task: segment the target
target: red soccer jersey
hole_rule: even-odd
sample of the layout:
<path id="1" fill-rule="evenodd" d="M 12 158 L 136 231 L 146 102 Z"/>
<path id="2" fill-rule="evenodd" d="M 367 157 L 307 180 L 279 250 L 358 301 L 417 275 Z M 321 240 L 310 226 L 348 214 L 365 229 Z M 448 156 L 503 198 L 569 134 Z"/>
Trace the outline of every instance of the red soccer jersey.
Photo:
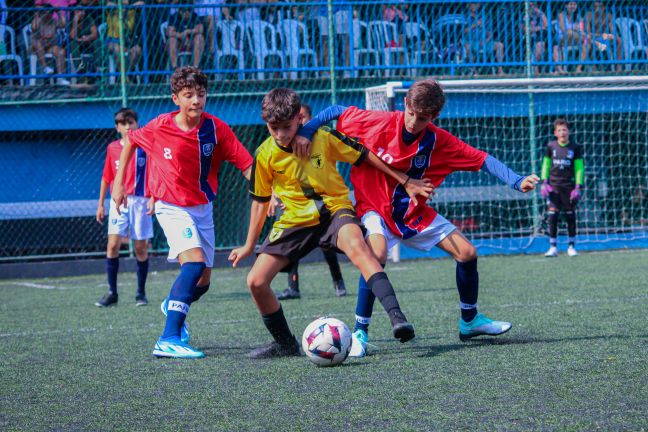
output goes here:
<path id="1" fill-rule="evenodd" d="M 148 176 L 149 170 L 147 164 L 147 157 L 145 152 L 141 149 L 137 149 L 136 156 L 129 162 L 129 167 L 124 176 L 124 187 L 126 194 L 140 196 L 150 196 L 148 185 Z M 107 182 L 112 190 L 112 185 L 119 166 L 120 155 L 123 147 L 119 139 L 109 144 L 106 151 L 106 158 L 103 171 L 102 179 Z"/>
<path id="2" fill-rule="evenodd" d="M 430 123 L 414 143 L 408 145 L 403 142 L 402 135 L 404 120 L 404 112 L 383 112 L 362 110 L 351 106 L 338 118 L 337 129 L 348 136 L 356 138 L 365 146 L 393 168 L 406 173 L 413 179 L 429 178 L 436 188 L 442 183 L 446 176 L 455 171 L 476 171 L 481 168 L 488 154 L 470 146 L 448 132 Z M 388 227 L 396 234 L 405 239 L 410 238 L 430 225 L 438 212 L 425 204 L 425 198 L 418 196 L 418 205 L 414 206 L 404 188 L 394 180 L 367 164 L 351 168 L 351 180 L 354 186 L 357 209 L 359 217 L 370 211 L 374 211 L 381 215 Z"/>
<path id="3" fill-rule="evenodd" d="M 215 198 L 218 185 L 218 170 L 223 160 L 229 161 L 242 171 L 251 166 L 253 161 L 249 153 L 243 146 L 226 123 L 211 114 L 203 113 L 199 126 L 187 132 L 181 130 L 175 123 L 174 118 L 178 113 L 177 111 L 160 115 L 145 126 L 129 133 L 130 140 L 134 145 L 143 149 L 148 155 L 151 161 L 153 181 L 149 185 L 153 197 L 181 207 L 189 207 L 207 203 Z"/>

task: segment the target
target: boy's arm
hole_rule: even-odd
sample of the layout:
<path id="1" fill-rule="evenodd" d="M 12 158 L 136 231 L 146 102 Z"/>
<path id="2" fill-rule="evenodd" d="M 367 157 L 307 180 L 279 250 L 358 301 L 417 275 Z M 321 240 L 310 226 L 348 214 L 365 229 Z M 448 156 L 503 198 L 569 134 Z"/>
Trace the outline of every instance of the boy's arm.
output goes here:
<path id="1" fill-rule="evenodd" d="M 107 189 L 108 183 L 102 178 L 100 186 L 99 200 L 96 215 L 96 219 L 98 223 L 103 224 L 103 220 L 105 216 L 105 211 L 104 204 L 106 196 Z"/>
<path id="2" fill-rule="evenodd" d="M 481 169 L 491 175 L 499 179 L 514 189 L 521 192 L 525 193 L 531 190 L 535 189 L 536 185 L 540 180 L 537 175 L 533 174 L 526 177 L 520 175 L 516 173 L 504 164 L 492 156 L 488 154 Z"/>
<path id="3" fill-rule="evenodd" d="M 543 158 L 541 169 L 541 176 L 540 176 L 542 181 L 548 181 L 550 175 L 551 165 L 551 159 L 550 157 L 545 155 Z"/>
<path id="4" fill-rule="evenodd" d="M 404 187 L 405 190 L 412 200 L 415 207 L 418 203 L 416 196 L 420 195 L 427 198 L 432 194 L 434 194 L 434 187 L 428 178 L 419 179 L 413 179 L 403 172 L 395 170 L 385 163 L 377 156 L 367 149 L 367 154 L 366 161 L 372 166 L 386 175 L 391 177 Z"/>
<path id="5" fill-rule="evenodd" d="M 250 219 L 247 237 L 245 245 L 239 248 L 233 249 L 229 256 L 228 260 L 232 262 L 232 267 L 237 267 L 238 263 L 252 254 L 257 243 L 264 224 L 269 203 L 268 201 L 263 201 L 253 200 L 251 206 Z"/>
<path id="6" fill-rule="evenodd" d="M 118 214 L 120 214 L 120 207 L 122 204 L 127 207 L 127 195 L 125 194 L 123 185 L 125 169 L 118 169 L 113 183 L 112 194 L 112 198 L 116 205 Z M 119 167 L 127 167 L 135 151 L 135 148 L 129 139 L 128 134 L 123 134 L 122 139 L 124 145 L 121 152 L 120 157 Z"/>
<path id="7" fill-rule="evenodd" d="M 347 107 L 339 105 L 333 105 L 320 112 L 307 123 L 300 128 L 291 144 L 295 156 L 299 158 L 304 158 L 310 154 L 310 147 L 312 143 L 312 138 L 319 128 L 338 118 L 347 108 Z"/>
<path id="8" fill-rule="evenodd" d="M 575 180 L 576 187 L 579 187 L 583 185 L 584 179 L 584 160 L 581 158 L 579 158 L 574 160 Z"/>

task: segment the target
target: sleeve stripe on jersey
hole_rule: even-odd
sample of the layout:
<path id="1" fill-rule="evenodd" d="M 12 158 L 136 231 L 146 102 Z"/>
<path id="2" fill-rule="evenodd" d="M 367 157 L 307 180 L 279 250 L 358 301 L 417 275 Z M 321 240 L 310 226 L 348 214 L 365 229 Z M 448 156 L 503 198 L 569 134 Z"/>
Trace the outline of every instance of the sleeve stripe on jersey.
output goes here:
<path id="1" fill-rule="evenodd" d="M 256 201 L 261 202 L 263 203 L 268 202 L 271 200 L 271 196 L 269 196 L 265 197 L 256 195 L 252 192 L 250 190 L 249 194 L 251 199 L 255 200 Z"/>
<path id="2" fill-rule="evenodd" d="M 347 136 L 334 129 L 329 131 L 332 135 L 343 143 L 347 145 L 360 153 L 360 155 L 353 165 L 358 166 L 367 158 L 368 149 L 365 147 L 357 140 Z"/>

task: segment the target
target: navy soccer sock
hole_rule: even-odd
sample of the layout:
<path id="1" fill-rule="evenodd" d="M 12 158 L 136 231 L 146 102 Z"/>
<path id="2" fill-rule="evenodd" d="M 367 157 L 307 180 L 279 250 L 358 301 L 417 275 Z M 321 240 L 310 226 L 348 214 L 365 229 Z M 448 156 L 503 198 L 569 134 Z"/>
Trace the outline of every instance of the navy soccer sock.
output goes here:
<path id="1" fill-rule="evenodd" d="M 342 280 L 342 276 L 340 267 L 336 252 L 332 249 L 322 249 L 323 254 L 327 263 L 328 263 L 329 268 L 333 281 L 336 282 Z"/>
<path id="2" fill-rule="evenodd" d="M 554 241 L 551 246 L 555 246 L 555 239 L 557 238 L 558 224 L 558 213 L 555 211 L 549 211 L 547 212 L 548 222 L 548 228 L 550 240 L 554 239 Z"/>
<path id="3" fill-rule="evenodd" d="M 575 240 L 576 232 L 576 216 L 574 211 L 567 211 L 566 214 L 566 218 L 568 227 L 568 231 L 569 241 L 572 246 Z"/>
<path id="4" fill-rule="evenodd" d="M 456 281 L 460 299 L 461 318 L 466 322 L 472 321 L 477 314 L 477 306 L 479 279 L 477 268 L 477 257 L 474 260 L 466 262 L 456 262 Z"/>
<path id="5" fill-rule="evenodd" d="M 106 265 L 108 285 L 109 285 L 109 291 L 114 294 L 117 294 L 117 278 L 119 267 L 119 256 L 114 258 L 107 258 Z"/>
<path id="6" fill-rule="evenodd" d="M 288 287 L 293 290 L 298 291 L 299 291 L 299 277 L 298 273 L 299 263 L 297 260 L 296 262 L 292 263 L 288 274 Z"/>
<path id="7" fill-rule="evenodd" d="M 210 283 L 205 284 L 207 285 L 201 286 L 197 286 L 194 293 L 192 303 L 197 301 L 208 291 L 210 287 Z"/>
<path id="8" fill-rule="evenodd" d="M 164 331 L 161 338 L 180 337 L 181 328 L 186 318 L 196 290 L 196 285 L 206 267 L 205 263 L 199 262 L 189 262 L 181 265 L 181 270 L 172 287 L 169 296 L 167 315 Z"/>
<path id="9" fill-rule="evenodd" d="M 366 281 L 361 274 L 359 281 L 356 310 L 356 319 L 354 329 L 354 331 L 358 330 L 362 330 L 368 333 L 368 331 L 372 315 L 374 302 L 376 297 L 368 286 Z"/>
<path id="10" fill-rule="evenodd" d="M 145 286 L 148 273 L 149 264 L 149 260 L 147 259 L 144 261 L 137 261 L 137 281 L 138 285 L 137 290 L 137 295 L 145 295 Z"/>
<path id="11" fill-rule="evenodd" d="M 262 315 L 263 321 L 266 327 L 273 337 L 275 341 L 281 345 L 289 345 L 294 339 L 294 337 L 290 330 L 281 306 L 276 312 L 269 315 Z"/>

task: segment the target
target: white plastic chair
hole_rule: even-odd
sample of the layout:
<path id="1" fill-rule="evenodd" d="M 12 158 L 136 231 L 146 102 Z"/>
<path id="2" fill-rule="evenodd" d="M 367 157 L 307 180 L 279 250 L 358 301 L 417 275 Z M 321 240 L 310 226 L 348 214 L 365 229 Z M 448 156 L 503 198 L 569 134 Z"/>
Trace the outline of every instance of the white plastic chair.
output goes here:
<path id="1" fill-rule="evenodd" d="M 220 38 L 215 38 L 216 42 L 215 58 L 214 59 L 215 63 L 214 67 L 216 70 L 220 69 L 220 62 L 221 58 L 235 58 L 237 61 L 237 67 L 240 71 L 238 75 L 241 80 L 245 79 L 243 71 L 245 67 L 244 54 L 242 49 L 243 45 L 244 32 L 242 22 L 235 20 L 226 20 L 217 22 L 216 29 L 220 34 Z"/>
<path id="2" fill-rule="evenodd" d="M 265 69 L 265 62 L 268 57 L 278 59 L 280 64 L 279 68 L 285 68 L 285 57 L 283 52 L 278 49 L 277 40 L 277 36 L 275 28 L 268 22 L 263 20 L 254 20 L 246 23 L 246 39 L 255 60 L 255 65 L 258 70 L 257 76 L 262 81 L 265 75 L 262 69 Z M 282 74 L 285 78 L 285 73 Z"/>
<path id="3" fill-rule="evenodd" d="M 400 55 L 405 65 L 409 65 L 409 60 L 406 48 L 398 45 L 399 41 L 399 36 L 396 24 L 388 21 L 372 21 L 367 25 L 373 41 L 373 45 L 375 49 L 382 52 L 382 57 L 384 65 L 388 67 L 385 71 L 385 76 L 393 76 L 396 70 L 388 68 L 393 64 L 402 64 L 398 61 Z"/>
<path id="4" fill-rule="evenodd" d="M 642 29 L 639 22 L 631 18 L 617 18 L 615 22 L 619 34 L 622 39 L 623 51 L 625 60 L 633 60 L 639 58 L 648 59 L 648 47 L 644 42 Z M 626 70 L 630 70 L 632 68 L 632 64 L 626 63 Z M 639 56 L 635 55 L 639 52 Z"/>
<path id="5" fill-rule="evenodd" d="M 21 57 L 16 54 L 15 33 L 13 28 L 6 25 L 0 24 L 0 41 L 7 43 L 6 42 L 6 33 L 10 34 L 9 35 L 9 49 L 7 50 L 7 54 L 0 55 L 0 63 L 7 61 L 15 62 L 16 63 L 19 75 L 23 76 L 23 65 Z M 24 79 L 21 78 L 20 81 L 21 85 L 24 85 Z"/>
<path id="6" fill-rule="evenodd" d="M 311 64 L 312 66 L 317 67 L 317 57 L 315 51 L 310 48 L 307 31 L 305 25 L 297 20 L 289 19 L 285 19 L 279 24 L 280 34 L 285 55 L 289 61 L 289 68 L 294 69 L 299 68 L 302 63 L 302 59 L 307 60 L 303 63 L 307 65 Z M 297 79 L 298 75 L 297 71 L 291 71 L 289 76 L 293 79 Z"/>
<path id="7" fill-rule="evenodd" d="M 379 65 L 379 55 L 377 50 L 373 49 L 371 35 L 368 30 L 368 26 L 366 22 L 358 19 L 354 19 L 352 28 L 353 34 L 353 50 L 354 64 L 352 65 L 354 70 L 354 76 L 358 78 L 359 74 L 358 66 L 366 66 Z"/>

